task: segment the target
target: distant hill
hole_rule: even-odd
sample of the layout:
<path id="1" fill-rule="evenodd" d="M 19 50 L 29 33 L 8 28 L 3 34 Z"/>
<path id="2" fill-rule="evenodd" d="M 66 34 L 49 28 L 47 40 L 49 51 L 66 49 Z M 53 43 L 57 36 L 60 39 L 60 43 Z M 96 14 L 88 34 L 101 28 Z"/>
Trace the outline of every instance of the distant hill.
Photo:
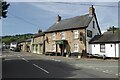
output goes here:
<path id="1" fill-rule="evenodd" d="M 12 36 L 2 36 L 2 38 L 0 38 L 0 41 L 3 40 L 1 41 L 7 44 L 10 44 L 12 42 L 20 42 L 33 37 L 34 34 L 29 33 L 27 34 L 23 34 Z"/>

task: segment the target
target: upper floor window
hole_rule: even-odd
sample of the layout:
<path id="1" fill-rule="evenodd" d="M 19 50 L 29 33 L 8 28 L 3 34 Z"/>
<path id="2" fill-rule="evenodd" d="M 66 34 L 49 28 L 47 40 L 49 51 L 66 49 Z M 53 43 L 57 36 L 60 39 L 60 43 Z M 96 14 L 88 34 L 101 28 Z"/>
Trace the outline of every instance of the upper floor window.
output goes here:
<path id="1" fill-rule="evenodd" d="M 52 33 L 52 40 L 55 40 L 56 36 L 55 33 Z"/>
<path id="2" fill-rule="evenodd" d="M 63 32 L 59 33 L 61 34 L 61 39 L 65 39 L 65 33 Z"/>
<path id="3" fill-rule="evenodd" d="M 83 41 L 83 32 L 80 32 L 80 41 Z"/>
<path id="4" fill-rule="evenodd" d="M 100 44 L 100 52 L 101 52 L 105 53 L 105 44 Z"/>
<path id="5" fill-rule="evenodd" d="M 74 32 L 73 36 L 74 34 L 74 39 L 78 39 L 78 34 L 79 36 L 78 30 L 74 30 L 73 32 Z"/>
<path id="6" fill-rule="evenodd" d="M 93 28 L 95 28 L 95 21 L 93 21 Z"/>
<path id="7" fill-rule="evenodd" d="M 91 30 L 87 30 L 87 37 L 92 37 L 92 31 Z"/>

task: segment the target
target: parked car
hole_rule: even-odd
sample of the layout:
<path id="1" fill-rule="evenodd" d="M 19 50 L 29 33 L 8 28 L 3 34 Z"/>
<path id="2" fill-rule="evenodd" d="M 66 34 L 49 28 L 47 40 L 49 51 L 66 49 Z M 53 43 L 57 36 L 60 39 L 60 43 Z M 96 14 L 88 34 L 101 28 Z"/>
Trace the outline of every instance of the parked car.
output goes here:
<path id="1" fill-rule="evenodd" d="M 13 51 L 15 50 L 15 47 L 10 47 L 10 50 Z"/>
<path id="2" fill-rule="evenodd" d="M 16 52 L 20 52 L 20 48 L 15 48 L 14 51 Z"/>

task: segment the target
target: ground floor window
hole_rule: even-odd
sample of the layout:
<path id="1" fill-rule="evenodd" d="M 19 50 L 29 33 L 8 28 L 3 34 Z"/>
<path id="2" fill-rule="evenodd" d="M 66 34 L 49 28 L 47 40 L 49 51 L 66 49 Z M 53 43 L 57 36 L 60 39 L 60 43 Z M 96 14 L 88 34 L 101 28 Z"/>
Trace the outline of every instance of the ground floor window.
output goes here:
<path id="1" fill-rule="evenodd" d="M 38 45 L 36 45 L 36 53 L 38 50 Z"/>
<path id="2" fill-rule="evenodd" d="M 74 52 L 78 52 L 78 44 L 74 44 Z"/>
<path id="3" fill-rule="evenodd" d="M 105 53 L 105 44 L 100 44 L 100 52 L 101 52 Z"/>
<path id="4" fill-rule="evenodd" d="M 52 51 L 55 52 L 56 50 L 56 45 L 54 43 L 52 46 Z"/>
<path id="5" fill-rule="evenodd" d="M 34 50 L 34 44 L 32 47 L 32 50 Z"/>
<path id="6" fill-rule="evenodd" d="M 42 47 L 44 46 L 40 45 L 39 44 L 40 48 L 39 47 L 40 51 L 41 53 L 42 51 Z"/>

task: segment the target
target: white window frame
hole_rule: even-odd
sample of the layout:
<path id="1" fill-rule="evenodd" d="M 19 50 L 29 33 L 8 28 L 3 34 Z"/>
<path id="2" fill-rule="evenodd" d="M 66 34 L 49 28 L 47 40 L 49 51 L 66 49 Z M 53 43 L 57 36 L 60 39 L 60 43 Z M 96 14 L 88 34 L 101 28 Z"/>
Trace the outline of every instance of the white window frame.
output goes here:
<path id="1" fill-rule="evenodd" d="M 59 33 L 61 34 L 61 39 L 64 40 L 65 38 L 65 33 L 63 32 Z"/>
<path id="2" fill-rule="evenodd" d="M 74 52 L 78 52 L 78 48 L 79 48 L 77 43 L 74 43 L 74 47 L 73 45 L 74 49 Z"/>
<path id="3" fill-rule="evenodd" d="M 73 33 L 73 35 L 74 39 L 78 39 L 79 34 L 78 30 L 74 30 Z"/>
<path id="4" fill-rule="evenodd" d="M 56 38 L 56 34 L 54 33 L 52 33 L 52 40 L 55 40 Z"/>
<path id="5" fill-rule="evenodd" d="M 56 50 L 56 45 L 54 44 L 52 44 L 52 52 L 55 52 Z"/>
<path id="6" fill-rule="evenodd" d="M 105 44 L 100 44 L 100 52 L 105 53 Z"/>

